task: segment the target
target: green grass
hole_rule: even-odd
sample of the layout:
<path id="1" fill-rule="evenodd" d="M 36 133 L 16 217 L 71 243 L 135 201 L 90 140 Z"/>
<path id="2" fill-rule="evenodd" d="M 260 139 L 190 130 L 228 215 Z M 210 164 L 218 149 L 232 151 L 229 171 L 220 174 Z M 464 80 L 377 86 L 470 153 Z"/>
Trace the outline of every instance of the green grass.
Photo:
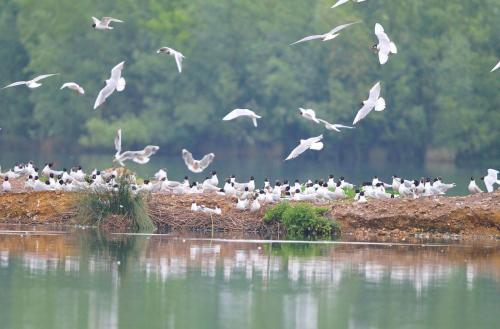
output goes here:
<path id="1" fill-rule="evenodd" d="M 340 234 L 340 225 L 335 221 L 325 217 L 329 210 L 328 208 L 320 207 L 305 203 L 292 204 L 287 202 L 283 202 L 278 205 L 267 209 L 264 218 L 265 223 L 277 222 L 281 223 L 286 229 L 287 238 L 292 239 L 329 239 L 336 235 Z"/>
<path id="2" fill-rule="evenodd" d="M 147 213 L 147 206 L 143 196 L 140 194 L 133 194 L 129 181 L 127 176 L 118 178 L 117 182 L 118 186 L 118 190 L 110 190 L 93 191 L 82 195 L 77 205 L 79 216 L 83 222 L 87 224 L 101 226 L 111 215 L 116 215 L 124 217 L 128 221 L 131 228 L 135 231 L 154 231 L 155 227 Z"/>

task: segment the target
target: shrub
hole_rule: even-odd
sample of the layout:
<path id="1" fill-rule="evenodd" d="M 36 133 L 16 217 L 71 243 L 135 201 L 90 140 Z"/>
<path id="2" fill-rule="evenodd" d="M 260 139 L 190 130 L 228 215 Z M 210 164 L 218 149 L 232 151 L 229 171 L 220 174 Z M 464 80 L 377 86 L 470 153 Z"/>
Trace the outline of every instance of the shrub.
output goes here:
<path id="1" fill-rule="evenodd" d="M 291 239 L 322 239 L 329 238 L 340 233 L 340 227 L 338 223 L 325 217 L 328 211 L 328 208 L 314 206 L 310 204 L 301 203 L 292 205 L 285 202 L 274 207 L 268 208 L 263 219 L 267 223 L 274 221 L 282 223 L 286 231 L 287 237 Z"/>
<path id="2" fill-rule="evenodd" d="M 106 189 L 100 190 L 96 190 L 84 194 L 78 202 L 77 206 L 79 215 L 84 223 L 99 226 L 103 224 L 109 219 L 115 217 L 120 217 L 125 219 L 129 227 L 136 231 L 153 231 L 155 227 L 147 213 L 147 206 L 142 195 L 133 193 L 130 183 L 127 177 L 120 177 L 117 182 L 119 188 L 110 190 Z"/>

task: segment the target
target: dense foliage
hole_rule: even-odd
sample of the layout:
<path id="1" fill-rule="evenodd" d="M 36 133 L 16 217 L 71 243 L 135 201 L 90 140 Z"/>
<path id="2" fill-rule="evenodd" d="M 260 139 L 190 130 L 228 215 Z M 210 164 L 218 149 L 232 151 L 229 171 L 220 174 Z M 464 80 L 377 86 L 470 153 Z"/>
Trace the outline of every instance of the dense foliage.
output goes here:
<path id="1" fill-rule="evenodd" d="M 266 209 L 264 220 L 266 223 L 277 222 L 281 223 L 286 230 L 287 239 L 327 239 L 340 234 L 340 227 L 338 223 L 325 217 L 328 211 L 328 208 L 317 207 L 313 205 L 305 203 L 301 203 L 291 204 L 286 201 L 275 206 Z"/>
<path id="2" fill-rule="evenodd" d="M 144 199 L 143 195 L 133 193 L 131 186 L 126 178 L 120 178 L 118 181 L 118 188 L 111 190 L 106 189 L 100 190 L 96 190 L 83 194 L 77 205 L 78 209 L 78 213 L 82 223 L 99 226 L 106 224 L 106 221 L 114 216 L 118 216 L 125 221 L 124 225 L 129 228 L 135 231 L 148 232 L 154 231 L 155 227 L 147 213 L 146 209 L 147 205 Z"/>
<path id="3" fill-rule="evenodd" d="M 331 11 L 332 0 L 253 0 L 119 0 L 115 1 L 5 0 L 0 3 L 0 81 L 2 85 L 41 74 L 59 72 L 61 76 L 46 80 L 43 87 L 36 90 L 17 88 L 0 91 L 2 142 L 41 142 L 46 146 L 73 148 L 76 143 L 85 147 L 111 149 L 114 133 L 118 127 L 122 127 L 127 145 L 143 147 L 145 143 L 153 143 L 176 154 L 183 148 L 217 151 L 238 146 L 242 149 L 256 147 L 273 149 L 283 153 L 300 139 L 324 132 L 321 126 L 300 120 L 296 112 L 298 107 L 314 108 L 320 117 L 332 122 L 350 123 L 371 86 L 378 80 L 382 80 L 382 93 L 389 105 L 385 113 L 373 113 L 354 130 L 340 134 L 326 133 L 326 152 L 335 157 L 349 155 L 358 158 L 377 148 L 390 150 L 390 158 L 423 159 L 429 150 L 443 148 L 462 157 L 500 158 L 500 98 L 498 73 L 488 73 L 500 58 L 500 25 L 498 0 L 397 0 L 373 0 L 358 4 L 349 3 Z M 113 95 L 105 105 L 96 111 L 91 110 L 94 100 L 113 66 L 122 60 L 126 61 L 124 75 L 129 84 L 123 93 Z M 376 22 L 380 22 L 398 46 L 400 52 L 381 68 L 369 47 L 376 40 L 372 30 Z M 314 42 L 293 46 L 288 44 L 310 34 L 323 33 L 337 25 L 356 20 L 363 22 L 351 27 L 332 42 Z M 264 117 L 258 130 L 245 121 L 222 123 L 221 118 L 234 108 L 252 108 Z M 170 46 L 186 54 L 184 73 L 178 74 L 172 57 L 156 55 L 155 50 L 161 46 Z M 91 28 L 90 16 L 112 16 L 125 20 L 124 24 L 116 23 L 114 31 L 96 31 Z M 60 84 L 75 80 L 87 90 L 86 96 L 80 97 L 68 91 L 59 91 Z"/>

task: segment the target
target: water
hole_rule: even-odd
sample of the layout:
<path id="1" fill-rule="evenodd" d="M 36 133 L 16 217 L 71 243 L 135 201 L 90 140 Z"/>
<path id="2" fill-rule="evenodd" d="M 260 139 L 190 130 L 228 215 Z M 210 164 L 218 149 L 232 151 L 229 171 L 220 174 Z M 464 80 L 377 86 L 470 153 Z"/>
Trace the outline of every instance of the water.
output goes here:
<path id="1" fill-rule="evenodd" d="M 478 179 L 486 174 L 486 170 L 491 167 L 500 169 L 500 160 L 485 164 L 469 167 L 457 167 L 451 164 L 433 164 L 425 166 L 417 166 L 413 163 L 389 163 L 381 161 L 373 161 L 352 163 L 348 162 L 342 163 L 325 158 L 313 153 L 307 153 L 296 160 L 285 162 L 277 158 L 259 155 L 237 156 L 217 156 L 211 166 L 203 174 L 194 174 L 188 171 L 180 155 L 176 156 L 155 155 L 148 164 L 143 166 L 128 162 L 127 166 L 138 173 L 142 178 L 152 177 L 159 168 L 167 168 L 169 179 L 174 180 L 181 180 L 186 175 L 201 182 L 211 170 L 216 170 L 220 179 L 235 174 L 240 182 L 248 181 L 250 176 L 254 176 L 259 186 L 263 186 L 263 181 L 267 176 L 272 182 L 277 179 L 299 180 L 326 178 L 332 173 L 337 179 L 344 175 L 346 180 L 355 184 L 360 184 L 364 181 L 371 181 L 375 175 L 390 184 L 392 174 L 409 179 L 442 176 L 445 182 L 455 182 L 457 187 L 449 191 L 447 195 L 468 195 L 467 187 L 471 176 L 476 177 L 478 184 L 483 188 L 483 183 Z M 88 155 L 24 153 L 12 150 L 2 153 L 0 164 L 4 171 L 18 162 L 26 162 L 33 159 L 40 166 L 47 162 L 54 162 L 57 168 L 70 167 L 80 164 L 87 170 L 94 168 L 108 168 L 112 166 L 112 155 Z M 195 157 L 202 157 L 195 154 Z"/>
<path id="2" fill-rule="evenodd" d="M 237 241 L 194 239 L 189 237 L 110 235 L 80 230 L 75 232 L 34 235 L 11 231 L 0 233 L 0 327 L 49 329 L 66 328 L 319 328 L 497 328 L 500 318 L 500 243 L 492 241 L 490 245 L 455 244 L 451 245 L 422 245 L 326 243 L 272 243 L 264 241 Z"/>

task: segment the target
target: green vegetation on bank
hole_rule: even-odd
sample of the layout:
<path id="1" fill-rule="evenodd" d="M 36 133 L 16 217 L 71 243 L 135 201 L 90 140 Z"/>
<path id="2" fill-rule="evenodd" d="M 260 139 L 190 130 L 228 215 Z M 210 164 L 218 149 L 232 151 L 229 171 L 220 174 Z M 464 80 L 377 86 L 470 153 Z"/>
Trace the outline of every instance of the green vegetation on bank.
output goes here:
<path id="1" fill-rule="evenodd" d="M 375 147 L 388 150 L 391 160 L 406 157 L 422 159 L 429 150 L 444 149 L 464 160 L 500 158 L 499 104 L 500 100 L 498 72 L 488 73 L 500 57 L 500 37 L 498 21 L 498 0 L 381 0 L 345 5 L 331 10 L 332 0 L 185 0 L 115 1 L 5 0 L 0 3 L 0 86 L 46 73 L 61 73 L 56 77 L 45 80 L 42 88 L 33 91 L 22 87 L 3 90 L 0 105 L 3 114 L 1 143 L 5 149 L 23 141 L 33 146 L 42 140 L 46 149 L 72 148 L 76 145 L 112 151 L 114 134 L 117 128 L 123 128 L 127 146 L 138 147 L 153 143 L 176 154 L 180 152 L 180 144 L 193 151 L 208 150 L 217 153 L 223 150 L 257 146 L 261 149 L 269 145 L 279 151 L 293 147 L 299 139 L 325 132 L 322 127 L 299 119 L 295 110 L 299 107 L 314 108 L 320 117 L 332 122 L 349 124 L 375 81 L 382 81 L 382 94 L 388 105 L 385 113 L 375 113 L 362 122 L 358 129 L 337 134 L 325 133 L 325 141 L 329 151 L 317 155 L 339 158 L 367 156 Z M 124 59 L 126 63 L 123 73 L 127 81 L 126 91 L 113 95 L 99 111 L 92 111 L 94 100 L 113 66 Z M 376 40 L 373 30 L 376 22 L 381 23 L 400 51 L 382 68 L 369 48 Z M 307 35 L 327 32 L 341 23 L 363 21 L 343 31 L 341 36 L 330 42 L 311 42 L 293 46 L 288 44 Z M 229 123 L 219 120 L 235 107 L 253 109 L 264 118 L 256 130 L 244 120 Z M 112 16 L 125 20 L 110 31 L 96 31 L 91 28 L 91 16 Z M 161 46 L 171 46 L 185 54 L 184 71 L 178 75 L 173 58 L 154 53 Z M 68 90 L 60 91 L 61 83 L 74 80 L 86 88 L 86 96 L 79 97 Z"/>
<path id="2" fill-rule="evenodd" d="M 329 208 L 319 207 L 305 203 L 295 203 L 283 202 L 275 206 L 270 207 L 265 211 L 264 219 L 265 223 L 278 222 L 286 228 L 286 235 L 288 239 L 327 239 L 340 234 L 340 225 L 335 221 L 325 217 Z"/>
<path id="3" fill-rule="evenodd" d="M 108 224 L 114 225 L 122 225 L 134 231 L 147 232 L 155 231 L 155 227 L 147 213 L 147 203 L 144 199 L 144 195 L 134 193 L 127 178 L 123 177 L 117 181 L 118 187 L 111 190 L 107 189 L 97 190 L 83 194 L 77 204 L 78 214 L 82 222 L 86 224 L 100 226 Z M 108 218 L 115 222 L 107 223 Z"/>

